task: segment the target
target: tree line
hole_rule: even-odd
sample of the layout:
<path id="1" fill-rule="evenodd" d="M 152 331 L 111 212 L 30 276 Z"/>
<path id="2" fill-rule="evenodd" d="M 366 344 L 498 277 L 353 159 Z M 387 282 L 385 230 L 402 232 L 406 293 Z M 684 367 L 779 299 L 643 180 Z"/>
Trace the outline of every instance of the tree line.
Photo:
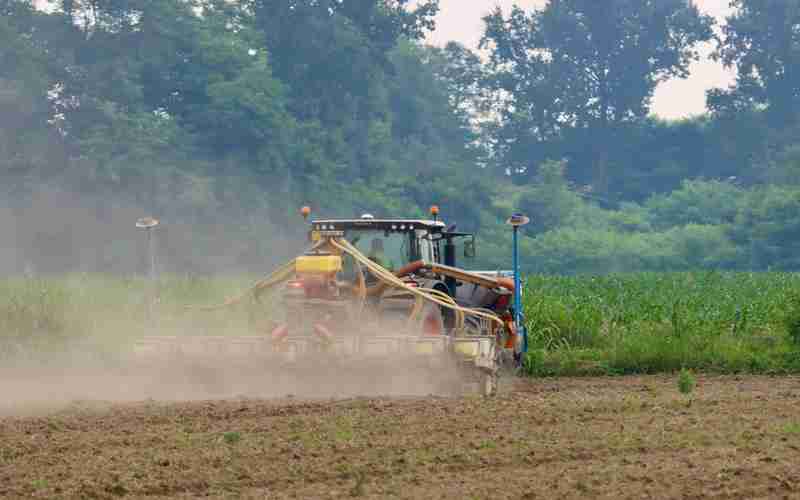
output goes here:
<path id="1" fill-rule="evenodd" d="M 534 219 L 522 240 L 524 267 L 535 272 L 591 272 L 709 268 L 744 269 L 795 269 L 800 232 L 794 228 L 800 202 L 800 142 L 797 138 L 800 91 L 800 0 L 732 0 L 733 13 L 721 23 L 702 13 L 689 0 L 551 0 L 542 8 L 487 12 L 479 52 L 454 42 L 438 48 L 423 43 L 438 14 L 438 0 L 60 0 L 42 10 L 25 0 L 0 0 L 0 168 L 5 206 L 0 224 L 14 226 L 15 267 L 28 258 L 62 270 L 79 257 L 83 269 L 114 270 L 131 260 L 130 231 L 105 230 L 120 217 L 147 212 L 171 222 L 163 243 L 172 270 L 196 270 L 217 256 L 220 267 L 264 268 L 264 261 L 295 253 L 303 229 L 296 208 L 309 203 L 319 215 L 350 216 L 364 212 L 399 217 L 422 217 L 430 204 L 440 204 L 444 217 L 479 235 L 479 267 L 507 267 L 510 237 L 502 223 L 512 210 L 522 210 Z M 686 77 L 707 42 L 715 48 L 711 56 L 737 72 L 731 88 L 709 90 L 705 115 L 671 122 L 653 117 L 649 110 L 656 86 L 669 79 Z M 53 204 L 50 190 L 74 196 L 81 223 Z M 31 213 L 44 222 L 31 229 Z"/>

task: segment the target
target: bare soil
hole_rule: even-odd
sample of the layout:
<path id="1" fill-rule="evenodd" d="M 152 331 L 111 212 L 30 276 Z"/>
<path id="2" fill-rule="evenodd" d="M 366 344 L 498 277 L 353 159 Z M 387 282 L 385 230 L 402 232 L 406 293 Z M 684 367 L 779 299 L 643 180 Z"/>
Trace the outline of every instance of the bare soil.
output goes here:
<path id="1" fill-rule="evenodd" d="M 6 414 L 0 418 L 0 497 L 83 498 L 351 498 L 800 498 L 800 378 L 702 377 L 690 396 L 679 394 L 675 377 L 636 377 L 518 381 L 495 398 L 393 397 L 312 400 L 245 398 L 175 402 L 148 400 L 137 402 L 72 401 L 46 409 L 6 405 Z"/>

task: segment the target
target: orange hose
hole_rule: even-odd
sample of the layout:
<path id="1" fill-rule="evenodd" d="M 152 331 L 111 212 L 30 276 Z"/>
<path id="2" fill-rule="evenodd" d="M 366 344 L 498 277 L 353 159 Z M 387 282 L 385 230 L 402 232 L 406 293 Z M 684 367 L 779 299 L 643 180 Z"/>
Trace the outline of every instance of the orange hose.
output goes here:
<path id="1" fill-rule="evenodd" d="M 418 260 L 404 266 L 394 273 L 393 273 L 396 277 L 401 278 L 415 273 L 421 269 L 427 266 L 426 261 Z M 385 282 L 381 282 L 373 287 L 368 288 L 367 293 L 368 296 L 376 296 L 383 292 L 388 286 Z"/>
<path id="2" fill-rule="evenodd" d="M 496 278 L 498 282 L 502 287 L 514 292 L 515 289 L 514 280 L 509 278 Z"/>

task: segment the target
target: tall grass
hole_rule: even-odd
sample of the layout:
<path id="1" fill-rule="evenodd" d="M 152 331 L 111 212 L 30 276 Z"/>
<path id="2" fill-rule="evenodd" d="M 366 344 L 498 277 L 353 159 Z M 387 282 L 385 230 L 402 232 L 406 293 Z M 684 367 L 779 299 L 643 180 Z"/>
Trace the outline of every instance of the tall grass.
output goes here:
<path id="1" fill-rule="evenodd" d="M 723 373 L 750 372 L 800 372 L 800 275 L 785 273 L 759 273 L 698 272 L 692 273 L 658 274 L 652 273 L 604 276 L 564 277 L 529 277 L 524 302 L 531 349 L 526 361 L 526 371 L 533 375 L 615 374 L 669 372 L 684 368 Z"/>
<path id="2" fill-rule="evenodd" d="M 170 335 L 245 335 L 266 327 L 272 307 L 268 296 L 260 304 L 248 298 L 239 306 L 217 311 L 200 311 L 186 306 L 211 305 L 223 302 L 226 297 L 237 295 L 251 285 L 251 277 L 214 278 L 181 276 L 163 276 L 156 285 L 144 278 L 80 274 L 45 278 L 17 278 L 0 280 L 0 359 L 39 357 L 62 353 L 68 349 L 90 348 L 114 352 L 147 334 Z"/>
<path id="3" fill-rule="evenodd" d="M 530 335 L 530 351 L 524 364 L 529 375 L 574 375 L 673 372 L 684 368 L 698 371 L 731 373 L 742 372 L 767 373 L 800 372 L 800 275 L 785 273 L 746 273 L 700 272 L 669 274 L 639 274 L 575 277 L 529 276 L 524 299 L 524 310 Z M 283 312 L 269 296 L 259 303 L 250 299 L 235 307 L 216 311 L 192 310 L 185 306 L 217 304 L 249 287 L 252 276 L 215 277 L 161 276 L 152 322 L 148 313 L 153 285 L 145 278 L 96 275 L 68 275 L 49 278 L 19 278 L 0 280 L 0 360 L 25 356 L 56 354 L 90 344 L 94 349 L 119 350 L 144 335 L 242 335 L 266 332 Z"/>

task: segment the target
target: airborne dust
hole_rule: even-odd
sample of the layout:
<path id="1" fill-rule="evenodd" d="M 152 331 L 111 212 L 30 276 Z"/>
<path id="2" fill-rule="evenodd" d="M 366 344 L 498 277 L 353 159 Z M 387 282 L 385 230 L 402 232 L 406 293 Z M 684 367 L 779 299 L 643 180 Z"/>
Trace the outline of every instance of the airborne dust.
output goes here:
<path id="1" fill-rule="evenodd" d="M 262 358 L 241 360 L 220 356 L 179 362 L 174 359 L 141 361 L 130 357 L 131 340 L 144 335 L 215 335 L 238 336 L 268 335 L 272 323 L 222 322 L 225 311 L 213 315 L 225 328 L 216 333 L 214 323 L 201 313 L 185 313 L 185 322 L 153 327 L 140 303 L 144 297 L 135 295 L 103 303 L 112 292 L 101 285 L 87 284 L 77 310 L 86 309 L 84 317 L 70 319 L 72 333 L 81 338 L 80 328 L 91 329 L 95 337 L 102 337 L 102 348 L 82 339 L 36 357 L 6 347 L 0 351 L 0 415 L 56 410 L 75 401 L 135 401 L 142 400 L 181 401 L 245 397 L 250 398 L 332 398 L 362 396 L 415 396 L 441 393 L 456 371 L 443 365 L 427 370 L 399 360 L 367 366 L 338 364 L 326 359 L 300 363 L 289 370 L 274 365 Z M 65 189 L 42 188 L 16 200 L 8 200 L 0 212 L 0 274 L 8 289 L 1 297 L 0 316 L 18 315 L 20 310 L 34 310 L 38 295 L 53 294 L 49 283 L 66 279 L 93 283 L 94 275 L 112 283 L 133 279 L 145 280 L 149 272 L 146 235 L 134 226 L 137 219 L 151 213 L 134 202 L 78 195 Z M 168 207 L 153 215 L 161 219 L 156 238 L 157 273 L 164 278 L 201 276 L 208 281 L 233 275 L 260 277 L 304 248 L 304 241 L 263 221 L 245 231 L 231 232 L 230 227 L 243 227 L 231 215 L 196 220 Z M 45 322 L 34 317 L 31 334 L 46 338 Z M 57 301 L 69 303 L 80 288 L 65 287 Z M 29 281 L 36 289 L 24 297 L 13 295 Z M 224 301 L 225 295 L 207 296 L 182 300 Z M 9 329 L 0 338 L 6 345 L 13 334 Z M 209 304 L 172 304 L 176 306 Z"/>
<path id="2" fill-rule="evenodd" d="M 410 362 L 397 361 L 368 365 L 320 364 L 312 362 L 288 368 L 272 367 L 253 361 L 245 363 L 222 359 L 185 362 L 123 362 L 113 366 L 91 363 L 73 362 L 66 359 L 46 366 L 18 364 L 14 367 L 0 370 L 0 415 L 17 415 L 46 413 L 59 410 L 76 402 L 111 403 L 150 400 L 173 402 L 200 400 L 245 399 L 335 399 L 363 397 L 450 396 L 457 373 L 455 367 L 443 365 L 422 368 Z"/>

